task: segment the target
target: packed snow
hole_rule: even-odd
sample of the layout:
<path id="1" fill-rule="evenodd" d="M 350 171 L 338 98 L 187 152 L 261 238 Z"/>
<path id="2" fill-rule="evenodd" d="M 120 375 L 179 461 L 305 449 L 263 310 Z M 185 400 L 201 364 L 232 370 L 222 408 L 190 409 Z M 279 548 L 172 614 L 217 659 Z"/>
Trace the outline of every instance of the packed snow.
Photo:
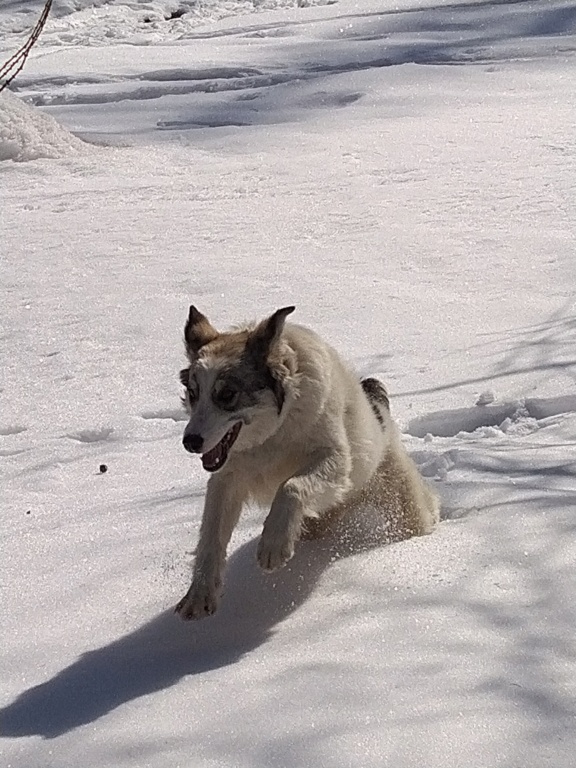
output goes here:
<path id="1" fill-rule="evenodd" d="M 83 142 L 62 126 L 53 117 L 30 107 L 6 89 L 0 96 L 0 160 L 11 160 L 23 162 L 40 158 L 66 158 L 88 149 Z"/>
<path id="2" fill-rule="evenodd" d="M 111 3 L 61 0 L 22 72 L 0 99 L 2 346 L 0 436 L 3 505 L 0 757 L 8 768 L 324 768 L 527 768 L 573 768 L 576 745 L 576 262 L 576 3 L 566 0 L 435 3 L 426 0 L 310 2 L 221 0 Z M 180 445 L 185 418 L 179 404 L 183 324 L 192 301 L 220 328 L 295 303 L 295 320 L 317 329 L 358 369 L 385 381 L 409 451 L 442 498 L 442 522 L 431 536 L 388 545 L 380 517 L 369 511 L 324 540 L 301 543 L 291 564 L 272 576 L 258 572 L 254 551 L 265 511 L 251 508 L 243 516 L 232 541 L 223 606 L 214 618 L 183 624 L 171 611 L 188 586 L 207 476 Z M 14 54 L 37 19 L 43 3 L 0 0 L 0 61 Z"/>

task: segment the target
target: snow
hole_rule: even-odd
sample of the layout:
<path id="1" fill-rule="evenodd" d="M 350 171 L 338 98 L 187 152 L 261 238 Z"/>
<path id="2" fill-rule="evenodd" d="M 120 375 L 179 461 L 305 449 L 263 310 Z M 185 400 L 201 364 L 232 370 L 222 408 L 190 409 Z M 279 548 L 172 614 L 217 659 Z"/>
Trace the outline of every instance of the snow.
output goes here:
<path id="1" fill-rule="evenodd" d="M 11 160 L 22 162 L 42 158 L 63 158 L 80 153 L 85 149 L 84 143 L 63 127 L 52 117 L 30 107 L 6 90 L 0 96 L 0 161 Z"/>
<path id="2" fill-rule="evenodd" d="M 28 63 L 0 104 L 0 172 L 2 176 L 2 345 L 0 439 L 3 505 L 0 755 L 11 768 L 309 767 L 572 768 L 576 743 L 576 600 L 574 593 L 576 486 L 576 270 L 574 265 L 576 177 L 576 15 L 571 1 L 433 3 L 417 0 L 318 3 L 274 2 L 94 3 L 60 2 Z M 182 451 L 178 372 L 183 363 L 182 328 L 192 301 L 220 328 L 295 303 L 295 321 L 315 327 L 363 373 L 383 377 L 409 450 L 443 500 L 443 520 L 434 535 L 390 545 L 370 512 L 328 540 L 302 543 L 289 567 L 271 577 L 257 571 L 254 551 L 264 512 L 247 509 L 232 540 L 223 607 L 214 618 L 185 625 L 171 611 L 187 586 L 207 478 L 199 463 Z M 20 46 L 42 3 L 0 2 L 0 54 L 3 61 Z"/>

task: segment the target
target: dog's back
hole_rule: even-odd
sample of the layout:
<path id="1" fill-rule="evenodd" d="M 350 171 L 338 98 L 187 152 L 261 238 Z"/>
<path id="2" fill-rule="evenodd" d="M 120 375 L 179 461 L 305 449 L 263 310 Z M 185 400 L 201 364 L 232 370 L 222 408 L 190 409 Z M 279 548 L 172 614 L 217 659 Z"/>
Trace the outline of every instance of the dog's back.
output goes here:
<path id="1" fill-rule="evenodd" d="M 391 421 L 382 397 L 388 402 L 384 387 L 374 379 L 369 379 L 370 395 L 366 390 L 355 372 L 343 362 L 336 350 L 313 331 L 300 325 L 287 324 L 283 336 L 286 345 L 295 354 L 297 370 L 295 390 L 287 401 L 287 414 L 277 436 L 280 440 L 279 451 L 295 450 L 305 462 L 308 455 L 324 450 L 338 450 L 349 455 L 349 472 L 340 489 L 335 488 L 334 502 L 338 503 L 363 486 L 375 471 L 385 454 L 389 436 L 385 426 Z"/>

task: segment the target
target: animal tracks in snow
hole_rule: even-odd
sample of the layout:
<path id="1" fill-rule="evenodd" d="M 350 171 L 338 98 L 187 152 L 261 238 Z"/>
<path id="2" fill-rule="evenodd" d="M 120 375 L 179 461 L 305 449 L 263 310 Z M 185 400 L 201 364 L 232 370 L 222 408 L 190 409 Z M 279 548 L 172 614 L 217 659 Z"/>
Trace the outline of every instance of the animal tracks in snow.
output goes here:
<path id="1" fill-rule="evenodd" d="M 151 71 L 132 75 L 70 78 L 63 76 L 35 79 L 23 77 L 18 87 L 34 92 L 29 99 L 35 106 L 79 105 L 112 103 L 128 100 L 144 100 L 198 93 L 217 93 L 223 91 L 234 91 L 272 86 L 298 79 L 297 74 L 287 72 L 267 73 L 250 67 L 228 68 L 219 67 L 211 69 L 175 69 Z"/>
<path id="2" fill-rule="evenodd" d="M 540 420 L 565 413 L 576 412 L 576 394 L 550 398 L 527 398 L 522 400 L 450 410 L 437 411 L 412 420 L 404 431 L 413 437 L 424 438 L 428 435 L 439 437 L 452 437 L 462 433 L 471 433 L 484 427 L 489 428 L 498 427 L 505 432 L 511 423 L 522 418 L 530 418 L 534 420 Z"/>
<path id="3" fill-rule="evenodd" d="M 7 436 L 20 434 L 27 431 L 27 427 L 19 425 L 6 425 L 0 427 L 0 436 Z"/>
<path id="4" fill-rule="evenodd" d="M 13 457 L 26 452 L 31 449 L 28 447 L 19 447 L 22 443 L 18 438 L 16 441 L 16 445 L 14 448 L 14 441 L 10 440 L 6 440 L 6 444 L 13 447 L 0 448 L 0 457 L 5 458 Z M 9 424 L 7 425 L 0 426 L 0 437 L 11 438 L 11 437 L 21 435 L 29 430 L 25 426 L 14 424 Z"/>
<path id="5" fill-rule="evenodd" d="M 73 440 L 83 443 L 93 443 L 106 441 L 111 437 L 114 431 L 114 427 L 101 427 L 103 428 L 81 430 L 77 432 L 68 434 L 67 437 Z"/>
<path id="6" fill-rule="evenodd" d="M 143 419 L 148 420 L 162 419 L 165 420 L 171 420 L 175 422 L 183 422 L 188 421 L 188 417 L 184 411 L 180 409 L 161 408 L 156 410 L 144 411 L 141 415 Z"/>
<path id="7" fill-rule="evenodd" d="M 434 438 L 456 438 L 456 442 L 441 444 L 449 450 L 423 447 L 410 452 L 423 476 L 438 481 L 445 481 L 453 470 L 481 470 L 492 464 L 505 467 L 506 463 L 500 456 L 501 447 L 478 447 L 477 439 L 513 436 L 522 438 L 561 421 L 564 414 L 576 413 L 576 394 L 549 398 L 527 398 L 522 400 L 435 412 L 413 419 L 405 429 L 405 434 L 431 443 Z M 509 462 L 513 453 L 510 443 L 506 442 Z M 442 518 L 459 516 L 448 510 Z M 521 451 L 523 444 L 517 444 L 517 449 Z M 550 470 L 539 467 L 541 472 Z M 542 451 L 539 460 L 544 460 Z M 496 459 L 492 454 L 496 452 Z"/>
<path id="8" fill-rule="evenodd" d="M 87 428 L 68 433 L 64 436 L 79 443 L 88 444 L 111 442 L 148 442 L 156 440 L 157 436 L 151 436 L 150 429 L 143 432 L 134 423 L 130 426 L 125 425 L 126 428 L 119 431 L 113 426 L 107 426 L 92 428 Z M 177 408 L 160 408 L 143 411 L 139 417 L 146 422 L 160 421 L 183 422 L 187 421 L 187 416 L 183 411 Z"/>

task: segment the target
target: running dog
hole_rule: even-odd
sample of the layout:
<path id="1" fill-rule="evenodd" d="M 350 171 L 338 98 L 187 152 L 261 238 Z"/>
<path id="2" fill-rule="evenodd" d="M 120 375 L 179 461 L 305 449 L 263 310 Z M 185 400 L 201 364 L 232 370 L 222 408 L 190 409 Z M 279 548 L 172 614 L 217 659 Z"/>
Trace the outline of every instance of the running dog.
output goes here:
<path id="1" fill-rule="evenodd" d="M 390 416 L 388 396 L 381 382 L 371 378 L 361 380 L 342 362 L 335 350 L 307 327 L 284 323 L 295 307 L 283 307 L 261 322 L 221 333 L 192 305 L 183 335 L 189 364 L 179 375 L 185 390 L 184 403 L 190 417 L 184 432 L 183 445 L 188 452 L 200 455 L 204 469 L 210 473 L 191 586 L 175 610 L 184 619 L 198 619 L 215 613 L 221 595 L 227 546 L 244 504 L 250 500 L 270 507 L 257 550 L 258 563 L 267 573 L 283 567 L 293 555 L 296 542 L 304 535 L 319 534 L 331 519 L 352 513 L 359 504 L 369 503 L 377 506 L 400 538 L 430 533 L 440 517 L 438 500 L 425 484 L 401 443 L 399 433 Z"/>

